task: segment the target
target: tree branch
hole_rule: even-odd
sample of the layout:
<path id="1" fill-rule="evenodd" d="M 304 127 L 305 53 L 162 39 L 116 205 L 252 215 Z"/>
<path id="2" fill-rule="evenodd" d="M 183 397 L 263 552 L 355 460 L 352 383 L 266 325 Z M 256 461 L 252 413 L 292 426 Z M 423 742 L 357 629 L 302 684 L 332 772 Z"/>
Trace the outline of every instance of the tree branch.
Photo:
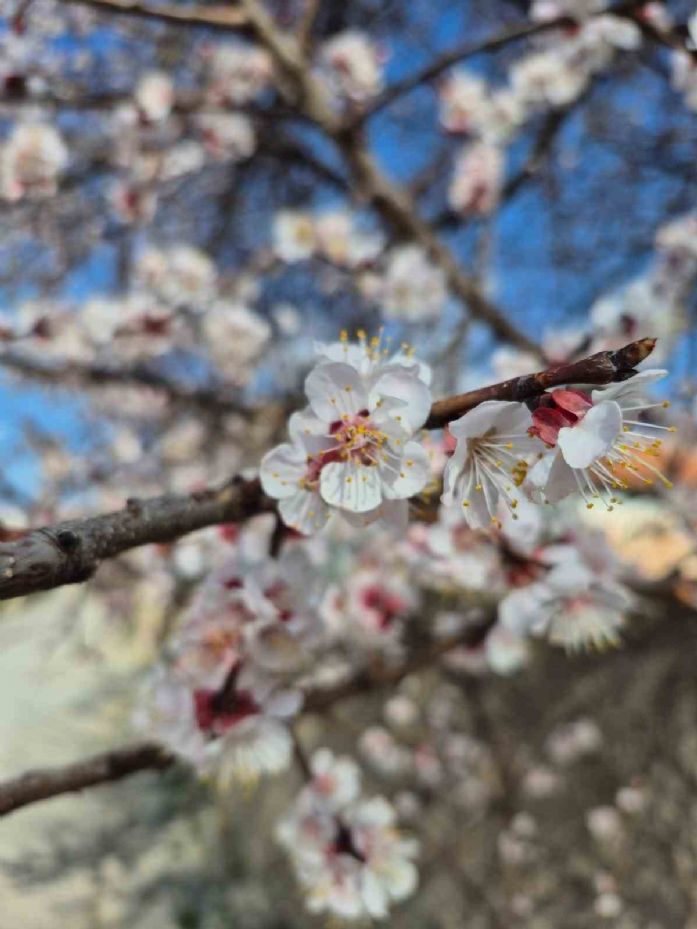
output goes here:
<path id="1" fill-rule="evenodd" d="M 539 21 L 528 21 L 505 29 L 495 35 L 479 41 L 465 41 L 446 52 L 420 70 L 391 85 L 364 110 L 355 117 L 354 125 L 358 125 L 390 105 L 400 97 L 437 78 L 452 66 L 476 55 L 494 51 L 513 42 L 551 31 L 577 25 L 577 20 L 569 16 L 560 16 L 552 19 Z M 603 14 L 631 15 L 632 11 L 644 4 L 646 0 L 628 0 L 609 10 L 603 10 Z"/>
<path id="2" fill-rule="evenodd" d="M 300 113 L 319 127 L 336 145 L 344 157 L 357 190 L 399 234 L 420 244 L 443 273 L 453 294 L 466 303 L 472 316 L 487 324 L 500 339 L 540 356 L 541 352 L 535 342 L 517 329 L 485 295 L 474 280 L 462 271 L 452 253 L 420 216 L 416 203 L 406 190 L 393 183 L 383 174 L 370 154 L 360 131 L 344 122 L 334 111 L 325 86 L 314 74 L 302 47 L 294 37 L 281 31 L 262 4 L 254 0 L 241 0 L 256 38 L 269 52 L 276 63 L 279 75 L 279 90 Z"/>
<path id="3" fill-rule="evenodd" d="M 234 31 L 238 32 L 245 31 L 248 25 L 246 17 L 242 9 L 234 5 L 213 6 L 193 4 L 174 4 L 170 3 L 152 4 L 142 0 L 62 0 L 63 3 L 82 5 L 97 11 L 164 22 L 175 25 L 192 26 L 205 26 L 215 30 Z"/>
<path id="4" fill-rule="evenodd" d="M 175 758 L 155 743 L 142 743 L 97 755 L 66 766 L 30 771 L 17 778 L 0 784 L 0 817 L 35 802 L 68 793 L 77 792 L 89 787 L 121 779 L 143 770 L 163 770 L 174 763 Z"/>
<path id="5" fill-rule="evenodd" d="M 131 499 L 121 511 L 90 518 L 68 520 L 55 525 L 29 531 L 20 539 L 0 544 L 0 601 L 70 584 L 84 582 L 92 576 L 102 560 L 114 557 L 128 550 L 148 544 L 170 542 L 193 531 L 212 525 L 243 521 L 253 515 L 273 509 L 273 503 L 263 494 L 259 481 L 234 478 L 222 487 L 184 495 L 167 494 L 145 500 Z"/>
<path id="6" fill-rule="evenodd" d="M 176 763 L 178 758 L 156 743 L 145 742 L 100 754 L 66 766 L 30 771 L 15 779 L 0 784 L 0 817 L 32 803 L 124 778 L 140 771 L 151 770 L 162 771 Z M 438 642 L 415 654 L 399 665 L 373 665 L 359 671 L 346 681 L 331 688 L 324 688 L 309 692 L 305 697 L 304 711 L 317 713 L 342 700 L 378 688 L 396 684 L 408 675 L 426 668 L 454 649 L 463 646 L 474 647 L 483 641 L 496 618 L 493 613 L 483 621 L 468 627 L 458 634 Z"/>
<path id="7" fill-rule="evenodd" d="M 92 362 L 71 362 L 59 365 L 47 363 L 23 353 L 4 351 L 0 353 L 0 366 L 24 377 L 50 385 L 59 385 L 66 388 L 90 386 L 101 387 L 116 385 L 149 388 L 163 393 L 169 400 L 213 413 L 234 413 L 248 416 L 251 412 L 229 392 L 211 387 L 188 387 L 171 379 L 166 376 L 143 365 L 136 365 L 119 368 Z"/>
<path id="8" fill-rule="evenodd" d="M 169 542 L 195 530 L 218 524 L 243 521 L 258 513 L 274 511 L 275 503 L 263 494 L 259 480 L 244 480 L 237 477 L 220 487 L 184 495 L 167 494 L 145 500 L 131 499 L 122 510 L 101 516 L 70 520 L 51 526 L 28 531 L 21 539 L 0 543 L 0 601 L 87 580 L 92 576 L 101 561 L 146 544 Z M 606 384 L 631 378 L 636 364 L 649 356 L 655 345 L 655 339 L 644 339 L 633 343 L 616 352 L 604 351 L 574 363 L 566 364 L 438 401 L 433 404 L 425 429 L 438 429 L 486 400 L 512 400 L 521 402 L 534 399 L 551 387 L 567 384 Z"/>
<path id="9" fill-rule="evenodd" d="M 606 385 L 613 382 L 626 380 L 636 373 L 635 366 L 648 357 L 655 347 L 656 339 L 647 338 L 632 343 L 615 352 L 602 351 L 576 362 L 553 366 L 540 372 L 515 378 L 493 385 L 439 401 L 433 404 L 430 415 L 425 424 L 426 429 L 440 428 L 487 400 L 499 400 L 523 402 L 535 399 L 552 387 L 570 384 Z"/>

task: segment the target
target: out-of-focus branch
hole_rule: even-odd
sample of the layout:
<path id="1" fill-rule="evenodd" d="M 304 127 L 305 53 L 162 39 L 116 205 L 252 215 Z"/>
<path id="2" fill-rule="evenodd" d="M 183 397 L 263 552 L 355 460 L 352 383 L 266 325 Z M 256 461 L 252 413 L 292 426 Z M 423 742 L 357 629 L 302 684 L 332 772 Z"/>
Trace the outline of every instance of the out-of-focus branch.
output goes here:
<path id="1" fill-rule="evenodd" d="M 440 428 L 487 400 L 499 400 L 523 402 L 536 398 L 552 387 L 568 384 L 584 384 L 603 385 L 627 379 L 636 373 L 635 366 L 648 357 L 655 347 L 656 339 L 647 338 L 632 343 L 615 352 L 603 351 L 576 362 L 553 366 L 540 372 L 515 378 L 493 385 L 439 401 L 433 404 L 430 415 L 425 425 L 427 429 Z"/>
<path id="2" fill-rule="evenodd" d="M 693 48 L 687 43 L 685 35 L 675 29 L 663 28 L 642 15 L 642 10 L 634 10 L 630 9 L 618 11 L 618 15 L 633 21 L 645 37 L 654 43 L 676 51 L 680 51 L 692 57 L 693 61 L 697 62 L 697 48 Z"/>
<path id="3" fill-rule="evenodd" d="M 360 131 L 344 123 L 334 112 L 323 83 L 316 78 L 301 46 L 296 39 L 279 28 L 263 5 L 254 0 L 241 0 L 257 39 L 265 46 L 276 62 L 279 75 L 279 89 L 291 103 L 296 105 L 299 113 L 314 122 L 337 146 L 344 157 L 357 192 L 370 203 L 401 237 L 412 239 L 420 244 L 444 273 L 452 293 L 466 303 L 472 316 L 487 324 L 498 337 L 507 342 L 539 355 L 540 349 L 533 340 L 515 327 L 485 295 L 474 280 L 463 272 L 452 253 L 420 216 L 415 201 L 406 190 L 393 183 L 383 174 L 370 154 Z"/>
<path id="4" fill-rule="evenodd" d="M 187 387 L 145 366 L 135 365 L 121 368 L 92 362 L 72 362 L 60 364 L 47 363 L 23 353 L 5 351 L 0 353 L 0 366 L 18 375 L 49 385 L 56 385 L 67 388 L 102 387 L 114 385 L 144 387 L 160 392 L 173 402 L 214 413 L 234 413 L 248 416 L 250 412 L 231 392 L 209 387 Z"/>
<path id="5" fill-rule="evenodd" d="M 506 28 L 494 36 L 478 41 L 465 41 L 440 56 L 418 71 L 389 86 L 368 106 L 356 118 L 356 124 L 364 121 L 392 104 L 398 99 L 425 84 L 432 82 L 454 65 L 476 55 L 494 51 L 510 43 L 558 28 L 569 26 L 574 21 L 567 16 L 562 16 L 551 20 L 527 22 Z"/>
<path id="6" fill-rule="evenodd" d="M 577 25 L 577 21 L 569 16 L 561 16 L 541 21 L 529 21 L 509 27 L 494 35 L 479 41 L 465 41 L 437 58 L 420 70 L 386 88 L 384 92 L 356 117 L 356 123 L 363 121 L 387 107 L 399 98 L 421 86 L 436 79 L 450 67 L 476 55 L 494 51 L 513 42 L 558 29 Z M 644 4 L 646 0 L 628 0 L 609 10 L 603 10 L 603 13 L 615 13 L 619 15 L 631 15 L 636 9 Z"/>
<path id="7" fill-rule="evenodd" d="M 55 525 L 29 531 L 21 539 L 0 543 L 0 601 L 87 580 L 92 576 L 101 561 L 146 544 L 169 542 L 198 529 L 227 522 L 241 522 L 259 513 L 274 511 L 274 503 L 263 494 L 259 481 L 234 478 L 221 487 L 183 495 L 169 494 L 143 500 L 129 500 L 123 510 L 101 516 L 66 521 Z M 626 379 L 635 373 L 634 366 L 649 356 L 655 345 L 655 339 L 645 339 L 632 343 L 617 352 L 600 352 L 578 362 L 562 365 L 433 403 L 425 428 L 440 428 L 486 400 L 532 400 L 550 387 L 571 383 L 605 384 Z"/>
<path id="8" fill-rule="evenodd" d="M 203 4 L 150 3 L 145 0 L 62 0 L 63 3 L 82 5 L 98 11 L 120 15 L 125 15 L 185 26 L 205 26 L 212 29 L 243 31 L 247 28 L 246 16 L 241 8 L 234 4 L 211 6 Z"/>
<path id="9" fill-rule="evenodd" d="M 155 743 L 141 743 L 97 755 L 66 766 L 30 771 L 16 778 L 0 784 L 0 817 L 30 804 L 64 794 L 77 792 L 89 787 L 118 780 L 144 770 L 163 770 L 172 765 L 175 759 Z"/>
<path id="10" fill-rule="evenodd" d="M 111 751 L 62 767 L 31 771 L 15 779 L 0 784 L 0 817 L 32 803 L 124 778 L 140 771 L 151 770 L 161 771 L 173 765 L 177 759 L 158 744 L 145 742 Z M 305 711 L 317 713 L 344 699 L 379 688 L 396 684 L 408 675 L 425 669 L 456 648 L 463 646 L 475 646 L 485 638 L 495 619 L 493 615 L 456 635 L 440 641 L 412 656 L 400 664 L 388 666 L 374 665 L 361 670 L 344 682 L 334 687 L 309 692 L 306 696 Z"/>

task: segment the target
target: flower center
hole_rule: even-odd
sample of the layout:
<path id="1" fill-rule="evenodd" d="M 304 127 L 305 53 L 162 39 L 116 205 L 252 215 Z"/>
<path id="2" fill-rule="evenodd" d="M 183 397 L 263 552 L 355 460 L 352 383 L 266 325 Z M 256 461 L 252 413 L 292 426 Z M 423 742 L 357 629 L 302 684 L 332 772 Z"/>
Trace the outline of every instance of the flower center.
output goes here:
<path id="1" fill-rule="evenodd" d="M 338 459 L 344 461 L 352 461 L 364 466 L 372 466 L 377 465 L 379 451 L 387 441 L 387 435 L 372 423 L 368 410 L 363 410 L 353 416 L 347 416 L 331 424 L 330 433 L 337 442 L 336 450 L 331 450 L 328 454 L 338 454 Z M 325 463 L 327 454 L 325 453 Z"/>

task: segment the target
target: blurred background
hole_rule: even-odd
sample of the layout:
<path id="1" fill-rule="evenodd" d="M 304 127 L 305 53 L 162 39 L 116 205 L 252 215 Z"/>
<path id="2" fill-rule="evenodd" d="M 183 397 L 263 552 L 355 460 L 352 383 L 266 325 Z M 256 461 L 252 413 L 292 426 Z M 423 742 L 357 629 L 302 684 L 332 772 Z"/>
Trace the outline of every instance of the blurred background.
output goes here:
<path id="1" fill-rule="evenodd" d="M 658 390 L 679 430 L 661 455 L 676 489 L 670 495 L 636 485 L 622 514 L 572 516 L 621 560 L 641 599 L 619 649 L 572 655 L 539 643 L 520 662 L 471 649 L 378 693 L 362 695 L 300 721 L 302 740 L 358 756 L 371 791 L 388 795 L 421 845 L 419 891 L 388 917 L 397 927 L 697 929 L 697 564 L 696 541 L 697 67 L 692 2 L 622 4 L 619 15 L 602 15 L 602 2 L 445 0 L 278 0 L 268 5 L 281 29 L 301 36 L 308 69 L 328 91 L 328 114 L 353 132 L 350 143 L 309 114 L 291 81 L 256 41 L 242 5 L 157 4 L 124 11 L 117 0 L 0 0 L 0 438 L 0 535 L 9 540 L 28 527 L 120 507 L 127 498 L 206 487 L 251 467 L 284 436 L 288 411 L 297 408 L 316 344 L 362 329 L 414 347 L 433 368 L 436 398 L 649 336 L 660 338 L 651 365 L 669 369 Z M 301 772 L 221 793 L 179 766 L 26 808 L 0 820 L 0 928 L 279 929 L 327 921 L 307 914 L 284 854 L 273 839 L 275 823 L 301 785 Z M 212 528 L 168 546 L 150 546 L 106 563 L 89 584 L 8 602 L 0 614 L 0 780 L 129 742 L 140 683 L 159 655 L 223 542 Z M 419 621 L 471 609 L 473 595 L 462 581 L 423 603 Z M 361 173 L 356 145 L 390 186 L 386 197 Z M 434 254 L 433 236 L 449 251 Z"/>

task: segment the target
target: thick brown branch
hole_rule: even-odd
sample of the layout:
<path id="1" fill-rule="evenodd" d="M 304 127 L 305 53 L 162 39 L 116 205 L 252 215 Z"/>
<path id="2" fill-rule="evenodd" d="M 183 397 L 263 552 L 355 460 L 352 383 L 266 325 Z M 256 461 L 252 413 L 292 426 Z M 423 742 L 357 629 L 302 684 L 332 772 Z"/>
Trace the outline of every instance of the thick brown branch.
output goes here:
<path id="1" fill-rule="evenodd" d="M 523 402 L 536 398 L 552 387 L 568 384 L 581 384 L 604 385 L 629 378 L 636 373 L 635 366 L 651 355 L 657 339 L 647 338 L 632 343 L 615 352 L 603 351 L 576 362 L 554 366 L 535 374 L 526 375 L 439 401 L 433 404 L 425 428 L 432 429 L 442 427 L 485 401 L 498 400 Z"/>
<path id="2" fill-rule="evenodd" d="M 94 756 L 66 766 L 28 772 L 15 779 L 0 784 L 0 817 L 32 803 L 68 793 L 80 791 L 88 787 L 121 779 L 143 770 L 162 770 L 172 765 L 175 759 L 155 743 L 142 743 Z"/>
<path id="3" fill-rule="evenodd" d="M 101 561 L 146 544 L 170 542 L 190 532 L 212 525 L 242 521 L 258 513 L 271 509 L 274 505 L 264 495 L 258 480 L 244 480 L 236 478 L 221 487 L 185 495 L 168 494 L 144 500 L 131 499 L 121 511 L 90 518 L 70 520 L 51 526 L 29 531 L 21 539 L 0 544 L 0 601 L 69 584 L 83 582 L 92 576 Z"/>

